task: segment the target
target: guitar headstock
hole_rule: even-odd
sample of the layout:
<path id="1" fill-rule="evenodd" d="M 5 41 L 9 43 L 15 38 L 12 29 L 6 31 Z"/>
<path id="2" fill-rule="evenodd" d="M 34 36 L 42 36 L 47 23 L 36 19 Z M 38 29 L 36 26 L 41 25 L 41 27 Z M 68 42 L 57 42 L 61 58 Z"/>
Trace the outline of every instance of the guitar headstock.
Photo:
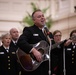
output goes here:
<path id="1" fill-rule="evenodd" d="M 76 41 L 76 35 L 74 35 L 70 37 L 71 40 Z"/>

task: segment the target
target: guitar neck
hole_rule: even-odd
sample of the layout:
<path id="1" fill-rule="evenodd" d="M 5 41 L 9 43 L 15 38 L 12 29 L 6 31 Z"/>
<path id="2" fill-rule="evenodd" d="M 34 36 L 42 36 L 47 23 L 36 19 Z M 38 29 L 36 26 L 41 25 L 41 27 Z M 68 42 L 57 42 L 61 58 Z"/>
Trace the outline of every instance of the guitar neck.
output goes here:
<path id="1" fill-rule="evenodd" d="M 56 47 L 64 42 L 65 42 L 65 40 L 60 42 L 59 42 L 52 45 L 51 47 L 52 49 L 56 48 Z"/>

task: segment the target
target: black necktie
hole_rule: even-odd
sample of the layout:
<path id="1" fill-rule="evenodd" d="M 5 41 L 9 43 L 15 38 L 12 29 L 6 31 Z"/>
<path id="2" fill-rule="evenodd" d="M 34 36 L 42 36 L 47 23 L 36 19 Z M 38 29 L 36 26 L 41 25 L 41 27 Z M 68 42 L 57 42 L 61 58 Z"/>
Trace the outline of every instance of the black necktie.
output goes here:
<path id="1" fill-rule="evenodd" d="M 9 52 L 9 49 L 6 49 L 7 52 Z"/>

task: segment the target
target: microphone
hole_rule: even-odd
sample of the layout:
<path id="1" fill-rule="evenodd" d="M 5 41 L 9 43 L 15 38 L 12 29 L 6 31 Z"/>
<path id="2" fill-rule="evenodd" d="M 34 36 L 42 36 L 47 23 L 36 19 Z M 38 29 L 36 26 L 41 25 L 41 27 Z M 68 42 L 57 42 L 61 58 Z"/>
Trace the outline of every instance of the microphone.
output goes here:
<path id="1" fill-rule="evenodd" d="M 45 30 L 47 35 L 49 35 L 51 33 L 48 29 L 46 25 L 44 25 L 44 30 Z"/>
<path id="2" fill-rule="evenodd" d="M 51 32 L 49 30 L 45 24 L 44 26 L 44 30 L 45 30 L 47 35 L 51 38 L 53 38 L 53 36 Z"/>

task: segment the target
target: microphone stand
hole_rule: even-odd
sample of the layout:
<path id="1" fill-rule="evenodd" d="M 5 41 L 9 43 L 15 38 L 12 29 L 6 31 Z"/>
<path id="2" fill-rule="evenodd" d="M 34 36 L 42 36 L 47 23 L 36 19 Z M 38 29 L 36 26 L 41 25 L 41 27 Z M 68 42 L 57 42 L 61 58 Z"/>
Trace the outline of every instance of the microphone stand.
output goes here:
<path id="1" fill-rule="evenodd" d="M 49 75 L 51 75 L 51 47 L 52 43 L 51 45 L 51 40 L 49 36 L 50 32 L 49 34 L 49 31 L 45 25 L 44 29 L 44 33 L 46 36 L 47 40 L 49 43 L 50 44 L 49 49 L 49 72 L 48 70 Z"/>
<path id="2" fill-rule="evenodd" d="M 65 47 L 63 50 L 63 71 L 64 75 L 66 75 L 66 71 L 65 64 Z"/>
<path id="3" fill-rule="evenodd" d="M 50 40 L 49 52 L 49 75 L 51 75 L 51 42 Z"/>
<path id="4" fill-rule="evenodd" d="M 50 45 L 49 48 L 49 75 L 51 75 L 51 44 L 52 46 L 51 40 L 48 34 L 47 37 L 47 38 Z"/>

